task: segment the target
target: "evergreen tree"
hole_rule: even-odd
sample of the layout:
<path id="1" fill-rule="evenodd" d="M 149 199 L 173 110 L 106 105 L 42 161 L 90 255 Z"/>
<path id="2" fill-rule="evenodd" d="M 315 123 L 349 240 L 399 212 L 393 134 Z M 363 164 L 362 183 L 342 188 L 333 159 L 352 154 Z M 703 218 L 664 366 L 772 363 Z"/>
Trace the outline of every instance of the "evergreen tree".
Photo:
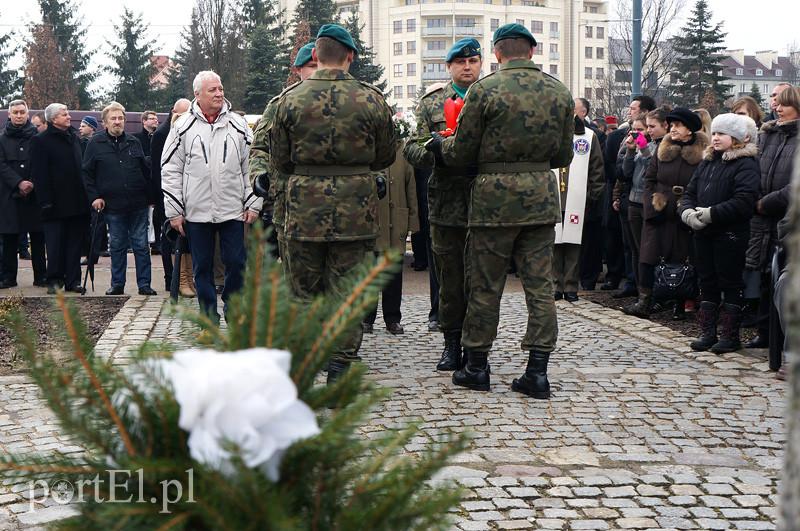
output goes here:
<path id="1" fill-rule="evenodd" d="M 761 106 L 764 100 L 759 88 L 756 82 L 753 82 L 750 91 L 749 96 L 751 97 Z"/>
<path id="2" fill-rule="evenodd" d="M 297 33 L 299 22 L 306 21 L 309 27 L 309 33 L 312 38 L 316 38 L 317 33 L 322 25 L 330 23 L 339 23 L 339 19 L 338 8 L 333 0 L 300 0 L 296 8 L 292 23 L 295 33 Z"/>
<path id="3" fill-rule="evenodd" d="M 97 77 L 97 73 L 90 70 L 90 62 L 92 53 L 86 44 L 87 29 L 79 24 L 80 18 L 76 3 L 72 0 L 38 0 L 44 23 L 50 25 L 57 44 L 57 52 L 64 57 L 69 56 L 72 69 L 68 77 L 75 85 L 78 98 L 77 108 L 87 109 L 91 107 L 93 99 L 89 86 Z"/>
<path id="4" fill-rule="evenodd" d="M 111 97 L 129 110 L 136 110 L 140 111 L 151 108 L 155 102 L 151 80 L 155 70 L 152 61 L 154 53 L 155 40 L 148 39 L 146 33 L 146 27 L 140 14 L 136 15 L 125 7 L 118 29 L 116 33 L 120 39 L 118 43 L 107 42 L 111 49 L 111 58 L 114 65 L 106 69 L 118 79 L 112 91 Z"/>
<path id="5" fill-rule="evenodd" d="M 190 24 L 182 31 L 180 40 L 181 44 L 177 50 L 173 61 L 175 66 L 168 75 L 168 83 L 165 98 L 170 104 L 180 98 L 193 99 L 192 80 L 197 73 L 209 67 L 209 61 L 204 52 L 199 31 L 199 17 L 196 7 L 192 12 Z"/>
<path id="6" fill-rule="evenodd" d="M 282 25 L 278 23 L 277 17 L 273 17 L 273 22 L 261 24 L 255 27 L 249 35 L 248 63 L 246 89 L 244 104 L 245 110 L 249 113 L 261 113 L 270 99 L 279 93 L 283 88 L 283 82 L 287 77 L 289 69 L 289 55 L 287 51 L 288 47 Z"/>
<path id="7" fill-rule="evenodd" d="M 712 26 L 711 19 L 712 15 L 708 6 L 707 0 L 697 0 L 691 16 L 682 29 L 674 39 L 674 47 L 682 52 L 676 63 L 676 72 L 679 80 L 672 88 L 673 96 L 677 103 L 688 106 L 697 106 L 709 93 L 718 108 L 729 93 L 729 87 L 723 82 L 727 79 L 722 74 L 722 62 L 725 57 L 723 53 L 725 49 L 723 44 L 725 35 L 722 31 L 722 22 Z"/>
<path id="8" fill-rule="evenodd" d="M 5 108 L 11 100 L 20 94 L 23 80 L 20 76 L 18 71 L 9 67 L 8 62 L 15 54 L 17 50 L 11 46 L 12 33 L 0 34 L 0 106 Z"/>
<path id="9" fill-rule="evenodd" d="M 62 103 L 71 108 L 76 108 L 79 104 L 78 88 L 73 81 L 72 74 L 74 70 L 70 55 L 60 53 L 58 43 L 54 35 L 52 26 L 48 24 L 43 24 L 35 27 L 32 32 L 31 39 L 26 48 L 25 56 L 24 81 L 23 93 L 30 108 L 38 108 L 43 109 L 51 103 L 56 102 Z"/>
<path id="10" fill-rule="evenodd" d="M 357 79 L 374 85 L 384 92 L 388 84 L 386 80 L 380 81 L 384 73 L 384 66 L 374 63 L 375 54 L 372 48 L 366 46 L 361 38 L 361 32 L 363 28 L 357 13 L 354 13 L 352 17 L 346 21 L 345 26 L 351 35 L 358 51 L 350 68 L 349 72 Z"/>
<path id="11" fill-rule="evenodd" d="M 308 21 L 300 20 L 297 25 L 295 33 L 293 45 L 289 57 L 289 64 L 293 65 L 296 57 L 301 47 L 310 42 L 311 38 Z M 289 74 L 286 82 L 286 86 L 299 82 L 300 78 L 293 70 L 289 69 Z"/>

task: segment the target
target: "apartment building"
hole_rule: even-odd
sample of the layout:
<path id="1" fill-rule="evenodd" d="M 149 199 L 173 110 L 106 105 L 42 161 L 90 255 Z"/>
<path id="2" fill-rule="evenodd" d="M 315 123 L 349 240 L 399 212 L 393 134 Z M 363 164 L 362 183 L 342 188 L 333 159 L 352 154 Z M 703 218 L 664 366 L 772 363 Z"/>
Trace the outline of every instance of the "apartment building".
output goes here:
<path id="1" fill-rule="evenodd" d="M 498 27 L 508 23 L 518 23 L 527 27 L 538 41 L 533 60 L 546 72 L 558 78 L 577 96 L 582 96 L 592 101 L 602 98 L 602 83 L 608 63 L 608 0 L 337 0 L 342 14 L 357 12 L 365 27 L 361 38 L 376 52 L 376 61 L 384 66 L 390 93 L 390 101 L 400 111 L 412 108 L 419 92 L 429 85 L 449 79 L 444 59 L 447 51 L 455 41 L 464 37 L 475 37 L 485 49 L 483 75 L 496 70 L 498 64 L 491 51 L 492 34 Z M 287 13 L 292 13 L 297 0 L 284 0 Z"/>
<path id="2" fill-rule="evenodd" d="M 769 95 L 779 82 L 793 82 L 794 67 L 789 57 L 779 55 L 777 51 L 760 51 L 752 55 L 745 55 L 744 50 L 725 50 L 726 58 L 723 62 L 723 75 L 728 78 L 727 82 L 731 87 L 731 93 L 732 99 L 747 95 L 751 92 L 753 84 L 757 86 L 764 100 L 763 105 L 765 111 L 769 109 Z"/>

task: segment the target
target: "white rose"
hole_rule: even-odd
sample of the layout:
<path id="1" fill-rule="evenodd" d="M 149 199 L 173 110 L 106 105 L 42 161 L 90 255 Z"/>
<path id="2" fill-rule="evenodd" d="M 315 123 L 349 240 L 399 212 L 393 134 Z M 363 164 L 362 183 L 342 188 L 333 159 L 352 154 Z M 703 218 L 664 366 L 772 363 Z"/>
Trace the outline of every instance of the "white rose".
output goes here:
<path id="1" fill-rule="evenodd" d="M 252 468 L 260 467 L 272 481 L 278 481 L 280 462 L 285 450 L 296 441 L 316 435 L 320 432 L 313 410 L 297 398 L 297 390 L 289 375 L 291 356 L 287 351 L 259 348 L 229 353 L 219 353 L 212 350 L 188 350 L 176 352 L 172 360 L 160 360 L 156 362 L 166 381 L 172 385 L 180 410 L 179 426 L 190 433 L 188 442 L 192 458 L 228 474 L 233 473 L 230 453 L 225 445 L 226 441 L 236 445 L 245 464 Z"/>

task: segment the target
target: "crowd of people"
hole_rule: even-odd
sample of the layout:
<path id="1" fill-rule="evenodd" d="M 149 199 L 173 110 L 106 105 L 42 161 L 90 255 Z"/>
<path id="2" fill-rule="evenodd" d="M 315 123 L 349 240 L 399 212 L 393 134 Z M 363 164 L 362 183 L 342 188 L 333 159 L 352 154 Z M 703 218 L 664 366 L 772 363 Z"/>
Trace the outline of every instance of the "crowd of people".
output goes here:
<path id="1" fill-rule="evenodd" d="M 745 96 L 712 120 L 707 110 L 660 105 L 647 95 L 632 98 L 625 121 L 606 115 L 591 120 L 591 102 L 573 97 L 559 81 L 543 72 L 531 61 L 537 41 L 521 24 L 507 24 L 494 32 L 492 53 L 501 65 L 495 73 L 480 77 L 485 52 L 474 38 L 459 39 L 445 56 L 450 82 L 429 86 L 416 108 L 416 130 L 404 131 L 379 91 L 347 73 L 357 50 L 347 30 L 330 23 L 298 52 L 292 68 L 301 80 L 270 100 L 254 132 L 226 98 L 221 78 L 211 70 L 198 73 L 193 82 L 194 100 L 178 99 L 164 124 L 152 110 L 142 113 L 142 132 L 125 133 L 126 109 L 114 101 L 103 109 L 100 122 L 88 115 L 75 131 L 67 107 L 56 102 L 32 117 L 24 100 L 11 101 L 8 122 L 0 137 L 0 224 L 3 250 L 0 289 L 17 286 L 17 256 L 29 243 L 35 286 L 81 292 L 81 254 L 89 268 L 107 248 L 111 258 L 111 295 L 124 294 L 128 251 L 134 252 L 138 293 L 151 296 L 150 244 L 162 253 L 166 288 L 179 276 L 183 295 L 196 295 L 202 311 L 219 321 L 217 295 L 221 292 L 224 314 L 230 295 L 241 289 L 245 264 L 245 226 L 259 219 L 274 228 L 276 249 L 295 296 L 306 300 L 324 292 L 341 297 L 339 280 L 374 254 L 393 247 L 404 251 L 408 234 L 426 231 L 419 246 L 431 271 L 430 329 L 442 331 L 444 347 L 436 369 L 453 372 L 452 383 L 474 390 L 490 389 L 489 353 L 497 333 L 500 301 L 509 270 L 521 277 L 529 319 L 521 346 L 528 354 L 527 368 L 511 389 L 542 400 L 550 397 L 547 367 L 557 339 L 556 300 L 577 301 L 579 289 L 617 290 L 616 298 L 637 297 L 623 311 L 643 319 L 670 306 L 676 320 L 695 310 L 701 333 L 691 348 L 719 353 L 741 349 L 740 329 L 748 307 L 758 334 L 746 346 L 765 347 L 769 341 L 771 308 L 781 300 L 787 254 L 782 248 L 800 109 L 800 89 L 783 83 L 770 95 L 771 115 L 765 118 L 757 102 Z M 328 367 L 328 382 L 335 381 L 358 357 L 362 333 L 373 333 L 377 309 L 340 344 Z M 402 269 L 383 290 L 382 313 L 388 332 L 401 335 Z M 172 246 L 182 241 L 189 253 L 179 272 L 172 269 Z M 445 107 L 464 104 L 454 131 Z"/>

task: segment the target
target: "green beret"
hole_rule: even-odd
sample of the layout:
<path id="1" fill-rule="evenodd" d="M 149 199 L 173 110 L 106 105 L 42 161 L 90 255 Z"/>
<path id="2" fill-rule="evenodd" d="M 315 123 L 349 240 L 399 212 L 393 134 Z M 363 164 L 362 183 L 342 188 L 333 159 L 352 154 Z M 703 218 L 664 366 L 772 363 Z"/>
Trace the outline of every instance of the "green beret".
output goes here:
<path id="1" fill-rule="evenodd" d="M 466 58 L 476 56 L 481 56 L 481 47 L 479 42 L 473 38 L 462 38 L 454 43 L 454 44 L 450 49 L 446 57 L 446 62 L 448 63 L 452 62 L 455 58 Z"/>
<path id="2" fill-rule="evenodd" d="M 314 42 L 310 42 L 299 49 L 294 62 L 293 66 L 298 68 L 303 66 L 307 63 L 312 60 L 312 51 L 314 48 L 315 44 Z"/>
<path id="3" fill-rule="evenodd" d="M 533 35 L 528 30 L 525 26 L 515 23 L 507 24 L 500 27 L 495 31 L 493 38 L 493 43 L 496 43 L 502 40 L 507 39 L 525 38 L 530 41 L 532 46 L 536 46 L 537 42 Z"/>
<path id="4" fill-rule="evenodd" d="M 335 24 L 325 24 L 320 29 L 317 35 L 317 39 L 323 37 L 327 37 L 335 40 L 341 44 L 357 53 L 359 52 L 349 32 L 342 26 Z"/>

